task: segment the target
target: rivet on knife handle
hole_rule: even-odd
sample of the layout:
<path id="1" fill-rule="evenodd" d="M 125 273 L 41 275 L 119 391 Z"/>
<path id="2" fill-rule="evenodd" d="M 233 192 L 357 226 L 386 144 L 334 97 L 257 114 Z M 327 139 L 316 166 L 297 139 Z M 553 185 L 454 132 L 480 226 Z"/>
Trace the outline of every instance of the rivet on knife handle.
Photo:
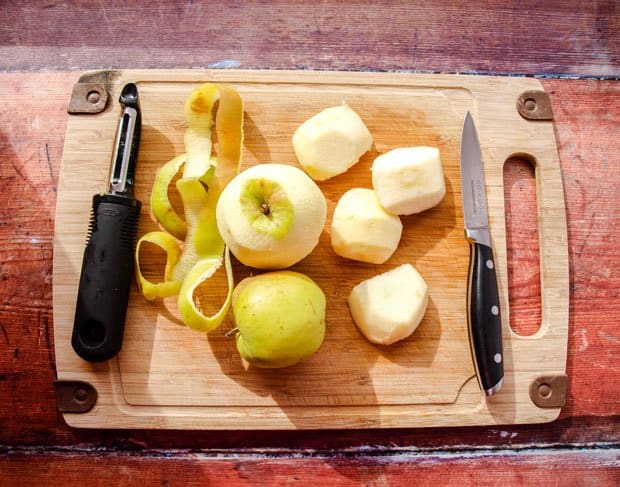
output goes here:
<path id="1" fill-rule="evenodd" d="M 461 185 L 466 236 L 471 246 L 470 266 L 468 279 L 467 310 L 468 327 L 472 356 L 481 388 L 489 396 L 495 394 L 501 389 L 504 377 L 501 317 L 496 269 L 489 228 L 486 190 L 481 149 L 472 117 L 468 111 L 465 118 L 461 143 Z"/>
<path id="2" fill-rule="evenodd" d="M 81 271 L 72 337 L 73 350 L 83 359 L 94 362 L 107 360 L 115 356 L 121 349 L 131 280 L 133 275 L 134 251 L 141 203 L 133 197 L 134 174 L 141 131 L 141 118 L 136 84 L 130 83 L 124 86 L 119 99 L 123 109 L 119 122 L 110 176 L 108 193 L 93 195 L 91 217 Z"/>

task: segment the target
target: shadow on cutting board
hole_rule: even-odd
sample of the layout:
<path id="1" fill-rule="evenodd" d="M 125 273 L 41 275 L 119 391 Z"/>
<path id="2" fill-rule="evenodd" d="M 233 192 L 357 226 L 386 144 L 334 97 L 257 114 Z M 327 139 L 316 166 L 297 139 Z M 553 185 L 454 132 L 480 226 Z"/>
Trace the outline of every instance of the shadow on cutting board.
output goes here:
<path id="1" fill-rule="evenodd" d="M 438 311 L 432 299 L 429 299 L 425 317 L 413 333 L 407 338 L 388 346 L 374 345 L 379 354 L 385 359 L 402 367 L 407 368 L 420 368 L 431 367 L 438 349 L 441 338 L 441 327 L 439 326 Z M 361 333 L 359 339 L 363 339 Z M 413 349 L 416 353 L 411 353 Z"/>
<path id="2" fill-rule="evenodd" d="M 498 424 L 511 424 L 515 422 L 516 414 L 516 396 L 515 392 L 516 378 L 514 374 L 514 361 L 510 340 L 520 340 L 515 336 L 510 336 L 510 331 L 507 337 L 504 333 L 503 342 L 503 355 L 505 376 L 502 388 L 497 394 L 486 398 L 490 413 L 496 420 Z M 536 341 L 530 341 L 531 346 L 536 346 Z"/>
<path id="3" fill-rule="evenodd" d="M 240 385 L 258 396 L 271 398 L 294 425 L 305 428 L 312 422 L 311 418 L 300 416 L 299 408 L 306 406 L 316 407 L 316 422 L 320 423 L 320 416 L 331 413 L 329 407 L 364 405 L 364 420 L 370 425 L 378 421 L 378 406 L 372 379 L 367 368 L 368 362 L 349 363 L 345 372 L 334 362 L 343 359 L 333 352 L 333 341 L 329 336 L 333 327 L 328 322 L 325 342 L 314 356 L 296 365 L 280 369 L 264 369 L 247 365 L 236 351 L 226 352 L 217 346 L 218 338 L 212 335 L 208 336 L 215 358 L 219 363 L 222 372 Z M 324 413 L 320 407 L 327 407 Z M 236 347 L 233 342 L 230 347 Z"/>
<path id="4" fill-rule="evenodd" d="M 462 219 L 457 225 L 454 187 L 450 179 L 445 177 L 446 193 L 443 199 L 437 206 L 420 213 L 400 217 L 403 225 L 403 232 L 399 246 L 394 255 L 397 258 L 407 259 L 407 253 L 414 249 L 416 262 L 410 262 L 415 265 L 418 260 L 423 260 L 426 255 L 430 253 L 456 230 L 464 233 Z M 467 246 L 463 233 L 458 233 L 463 236 L 462 246 Z"/>
<path id="5" fill-rule="evenodd" d="M 147 300 L 139 293 L 135 278 L 132 281 L 124 334 L 123 347 L 119 355 L 120 371 L 130 368 L 126 364 L 136 362 L 147 368 L 152 363 L 156 337 L 158 315 L 164 316 L 168 321 L 183 326 L 182 322 L 170 312 L 168 304 L 177 298 L 157 299 L 153 301 Z M 176 155 L 175 145 L 166 134 L 149 124 L 142 124 L 140 149 L 136 165 L 135 196 L 142 204 L 138 229 L 138 238 L 149 232 L 161 230 L 152 214 L 150 206 L 150 197 L 157 170 Z M 164 274 L 165 256 L 164 251 L 147 242 L 140 251 L 140 267 L 145 278 L 154 282 L 160 282 Z M 180 202 L 171 193 L 171 202 L 175 208 L 182 208 Z M 147 380 L 144 387 L 148 386 Z"/>
<path id="6" fill-rule="evenodd" d="M 247 151 L 254 158 L 256 162 L 261 164 L 266 163 L 279 162 L 277 161 L 272 161 L 269 146 L 265 138 L 250 113 L 244 110 L 244 151 Z M 245 161 L 250 158 L 244 157 L 243 160 Z"/>

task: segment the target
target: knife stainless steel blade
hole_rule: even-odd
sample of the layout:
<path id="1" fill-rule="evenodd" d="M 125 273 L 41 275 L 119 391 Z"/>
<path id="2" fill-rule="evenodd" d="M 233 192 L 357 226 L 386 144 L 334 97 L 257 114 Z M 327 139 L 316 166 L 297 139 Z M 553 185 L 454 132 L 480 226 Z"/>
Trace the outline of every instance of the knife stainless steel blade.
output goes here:
<path id="1" fill-rule="evenodd" d="M 468 327 L 472 356 L 481 388 L 488 397 L 501 390 L 504 378 L 501 317 L 496 271 L 488 219 L 488 211 L 482 155 L 479 140 L 472 116 L 468 111 L 464 122 L 461 143 L 461 157 L 460 162 L 462 198 L 466 238 L 470 243 L 470 260 L 467 301 Z"/>

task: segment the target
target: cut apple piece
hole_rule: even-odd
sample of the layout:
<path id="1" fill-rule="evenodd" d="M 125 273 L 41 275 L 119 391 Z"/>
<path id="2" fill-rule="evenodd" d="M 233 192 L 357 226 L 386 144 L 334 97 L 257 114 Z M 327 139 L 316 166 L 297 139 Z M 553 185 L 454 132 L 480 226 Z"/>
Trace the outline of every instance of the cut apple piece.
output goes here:
<path id="1" fill-rule="evenodd" d="M 380 264 L 386 261 L 394 252 L 398 246 L 401 236 L 403 226 L 398 216 L 389 214 L 383 209 L 373 189 L 354 188 L 344 193 L 337 203 L 332 220 L 331 235 L 331 241 L 334 251 L 340 256 L 369 263 Z"/>
<path id="2" fill-rule="evenodd" d="M 410 336 L 423 319 L 428 303 L 428 286 L 417 270 L 408 263 L 401 266 L 362 282 L 354 287 L 348 299 L 348 303 L 354 322 L 364 336 L 371 342 L 383 345 L 388 345 Z"/>
<path id="3" fill-rule="evenodd" d="M 445 197 L 446 190 L 439 150 L 434 147 L 418 146 L 420 147 L 397 148 L 379 156 L 375 160 L 371 169 L 373 187 L 383 207 L 390 213 L 400 215 L 408 215 L 421 212 L 438 204 Z"/>
<path id="4" fill-rule="evenodd" d="M 363 154 L 370 150 L 372 143 L 372 137 L 368 129 L 357 113 L 345 104 L 328 108 L 315 115 L 298 127 L 292 138 L 293 147 L 297 158 L 301 166 L 313 179 L 322 181 L 345 172 L 356 163 Z"/>

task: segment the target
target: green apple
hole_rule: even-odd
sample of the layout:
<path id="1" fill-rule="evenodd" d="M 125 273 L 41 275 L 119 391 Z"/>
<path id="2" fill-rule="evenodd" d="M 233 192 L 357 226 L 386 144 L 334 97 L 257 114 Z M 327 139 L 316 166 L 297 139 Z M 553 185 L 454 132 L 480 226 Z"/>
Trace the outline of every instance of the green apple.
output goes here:
<path id="1" fill-rule="evenodd" d="M 278 368 L 293 365 L 313 355 L 323 342 L 325 331 L 325 317 L 326 299 L 320 287 L 310 278 L 302 274 L 290 271 L 275 271 L 244 279 L 238 284 L 233 293 L 232 306 L 235 328 L 237 349 L 241 356 L 251 364 L 264 368 Z"/>
<path id="2" fill-rule="evenodd" d="M 327 206 L 324 196 L 316 184 L 301 170 L 293 166 L 281 164 L 259 164 L 248 169 L 237 176 L 225 187 L 218 201 L 216 209 L 217 226 L 222 237 L 234 255 L 245 265 L 262 269 L 279 269 L 291 266 L 307 256 L 316 247 L 326 219 Z"/>

